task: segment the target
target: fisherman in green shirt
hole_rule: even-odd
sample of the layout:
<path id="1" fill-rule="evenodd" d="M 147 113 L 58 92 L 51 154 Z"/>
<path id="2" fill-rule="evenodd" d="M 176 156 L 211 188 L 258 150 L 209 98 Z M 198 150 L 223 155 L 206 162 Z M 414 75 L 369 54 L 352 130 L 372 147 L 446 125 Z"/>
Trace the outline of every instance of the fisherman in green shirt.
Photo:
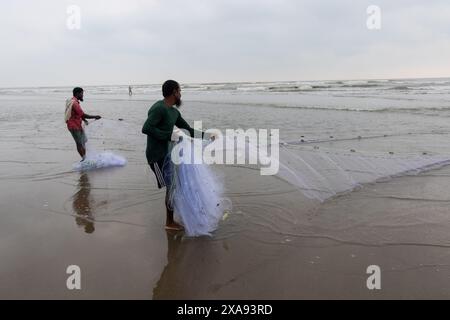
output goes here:
<path id="1" fill-rule="evenodd" d="M 183 230 L 183 227 L 178 223 L 174 221 L 172 208 L 169 197 L 170 186 L 172 181 L 173 171 L 173 167 L 168 149 L 174 126 L 189 131 L 191 137 L 194 137 L 194 130 L 182 117 L 177 107 L 182 105 L 180 84 L 173 80 L 168 80 L 162 85 L 163 100 L 158 101 L 152 106 L 148 112 L 148 117 L 142 129 L 142 133 L 147 134 L 147 140 L 146 157 L 151 169 L 155 174 L 157 180 L 158 188 L 166 187 L 166 197 L 165 201 L 167 213 L 166 226 L 166 230 Z M 203 138 L 203 131 L 198 134 Z"/>

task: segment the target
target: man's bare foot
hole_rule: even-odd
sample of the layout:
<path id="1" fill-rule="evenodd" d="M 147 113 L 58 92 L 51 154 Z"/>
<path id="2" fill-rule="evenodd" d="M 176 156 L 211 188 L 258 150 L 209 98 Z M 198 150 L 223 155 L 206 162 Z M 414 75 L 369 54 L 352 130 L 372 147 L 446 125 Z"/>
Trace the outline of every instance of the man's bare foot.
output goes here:
<path id="1" fill-rule="evenodd" d="M 170 223 L 166 224 L 165 229 L 167 230 L 180 231 L 184 230 L 184 227 L 181 225 L 175 222 Z"/>

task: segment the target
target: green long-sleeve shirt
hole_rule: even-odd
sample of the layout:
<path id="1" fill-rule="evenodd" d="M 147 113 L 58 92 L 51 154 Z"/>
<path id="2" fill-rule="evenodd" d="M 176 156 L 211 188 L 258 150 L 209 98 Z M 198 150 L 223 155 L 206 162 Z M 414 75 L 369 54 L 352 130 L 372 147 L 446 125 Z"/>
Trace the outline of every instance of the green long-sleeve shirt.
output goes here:
<path id="1" fill-rule="evenodd" d="M 165 157 L 168 152 L 168 144 L 171 139 L 174 125 L 181 129 L 185 129 L 189 131 L 191 137 L 194 137 L 194 129 L 190 127 L 188 123 L 183 119 L 178 109 L 174 107 L 170 107 L 165 104 L 163 99 L 155 103 L 148 111 L 148 117 L 142 129 L 142 133 L 147 134 L 147 141 L 146 156 L 148 163 L 153 163 Z"/>

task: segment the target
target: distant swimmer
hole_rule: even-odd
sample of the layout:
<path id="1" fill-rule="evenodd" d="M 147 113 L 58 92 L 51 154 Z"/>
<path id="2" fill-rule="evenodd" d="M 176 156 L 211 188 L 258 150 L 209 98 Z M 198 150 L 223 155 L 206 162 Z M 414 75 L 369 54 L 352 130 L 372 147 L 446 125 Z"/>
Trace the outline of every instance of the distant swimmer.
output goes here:
<path id="1" fill-rule="evenodd" d="M 86 125 L 88 124 L 87 119 L 101 119 L 101 116 L 97 115 L 89 115 L 84 113 L 80 105 L 80 101 L 83 101 L 83 96 L 84 92 L 82 88 L 77 87 L 73 89 L 73 97 L 66 100 L 66 105 L 65 120 L 67 124 L 68 129 L 72 135 L 75 141 L 78 152 L 82 158 L 82 162 L 85 158 L 86 154 L 86 150 L 85 146 L 87 139 L 82 126 L 82 121 L 84 121 Z"/>
<path id="2" fill-rule="evenodd" d="M 133 87 L 129 86 L 129 96 L 132 96 L 133 92 L 132 94 L 132 88 Z"/>

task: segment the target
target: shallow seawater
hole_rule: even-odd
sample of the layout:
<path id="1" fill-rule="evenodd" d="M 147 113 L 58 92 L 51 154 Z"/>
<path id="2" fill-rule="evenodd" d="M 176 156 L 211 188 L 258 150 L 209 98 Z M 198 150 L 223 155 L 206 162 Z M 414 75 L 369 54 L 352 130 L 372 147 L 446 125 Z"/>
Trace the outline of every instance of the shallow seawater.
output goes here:
<path id="1" fill-rule="evenodd" d="M 131 98 L 125 94 L 127 85 L 103 88 L 87 88 L 83 108 L 87 113 L 103 115 L 89 138 L 96 150 L 113 152 L 127 159 L 127 166 L 82 172 L 74 171 L 72 165 L 79 160 L 73 141 L 63 122 L 64 102 L 71 88 L 11 89 L 0 89 L 0 274 L 2 278 L 0 297 L 5 298 L 233 298 L 396 297 L 449 298 L 448 286 L 450 258 L 448 191 L 450 173 L 448 167 L 361 186 L 354 191 L 333 197 L 322 203 L 306 197 L 300 189 L 275 176 L 261 176 L 258 170 L 250 166 L 214 166 L 214 170 L 223 178 L 227 197 L 233 202 L 233 209 L 211 238 L 190 239 L 164 231 L 164 192 L 157 189 L 155 178 L 145 160 L 145 136 L 140 132 L 149 108 L 159 97 L 159 87 L 136 87 Z M 432 79 L 350 83 L 298 83 L 187 85 L 183 90 L 182 115 L 192 124 L 194 120 L 203 120 L 203 128 L 280 129 L 280 139 L 294 149 L 337 154 L 374 154 L 386 156 L 449 156 L 450 104 L 448 81 Z M 386 271 L 383 283 L 390 289 L 374 295 L 365 288 L 367 265 L 378 264 Z M 78 264 L 83 272 L 83 290 L 75 293 L 65 287 L 67 265 Z"/>

